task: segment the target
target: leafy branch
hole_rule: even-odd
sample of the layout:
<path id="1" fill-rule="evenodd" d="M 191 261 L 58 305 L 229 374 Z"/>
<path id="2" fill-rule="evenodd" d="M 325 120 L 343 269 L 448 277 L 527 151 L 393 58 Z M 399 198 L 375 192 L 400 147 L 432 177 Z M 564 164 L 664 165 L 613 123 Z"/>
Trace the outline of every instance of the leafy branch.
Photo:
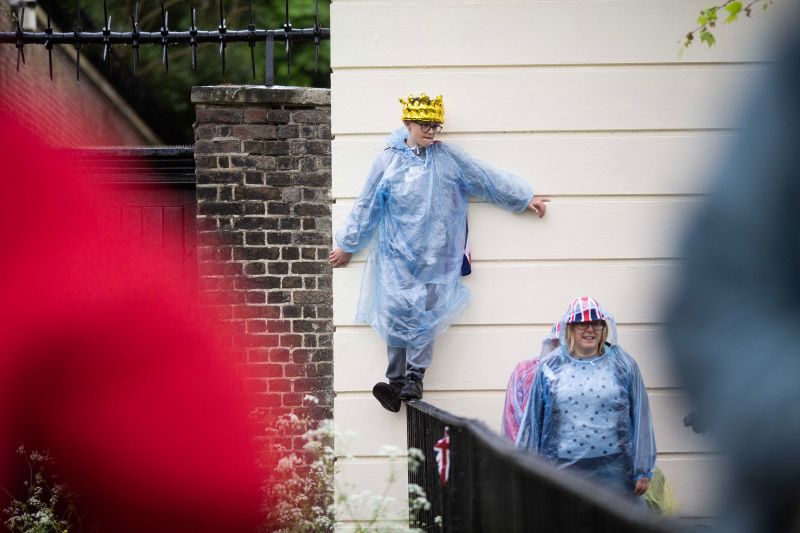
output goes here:
<path id="1" fill-rule="evenodd" d="M 686 34 L 683 43 L 684 48 L 690 46 L 695 39 L 695 36 L 699 36 L 700 41 L 706 43 L 710 48 L 716 43 L 716 39 L 710 29 L 715 29 L 720 17 L 724 17 L 724 23 L 728 24 L 732 23 L 738 19 L 742 13 L 746 16 L 750 17 L 755 6 L 761 3 L 761 9 L 765 10 L 772 4 L 773 0 L 752 0 L 748 2 L 744 2 L 739 0 L 728 0 L 720 4 L 713 6 L 701 11 L 697 21 L 698 26 Z"/>

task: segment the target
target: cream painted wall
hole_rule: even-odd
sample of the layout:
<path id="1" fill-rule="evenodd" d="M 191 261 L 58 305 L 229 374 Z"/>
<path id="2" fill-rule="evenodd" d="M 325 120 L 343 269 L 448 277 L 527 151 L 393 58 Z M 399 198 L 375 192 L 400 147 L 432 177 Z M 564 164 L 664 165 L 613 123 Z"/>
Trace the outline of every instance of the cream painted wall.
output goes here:
<path id="1" fill-rule="evenodd" d="M 661 306 L 679 260 L 676 250 L 679 237 L 704 190 L 715 161 L 733 130 L 741 97 L 769 54 L 760 43 L 769 42 L 781 15 L 781 4 L 717 32 L 719 44 L 713 50 L 697 44 L 679 57 L 680 41 L 707 0 L 460 1 L 456 0 L 335 0 L 332 5 L 332 102 L 334 227 L 343 222 L 387 133 L 400 125 L 397 97 L 420 91 L 445 96 L 447 124 L 442 140 L 458 144 L 477 157 L 525 177 L 538 193 L 553 198 L 547 218 L 510 214 L 488 204 L 472 203 L 469 214 L 475 273 L 464 280 L 474 295 L 469 309 L 437 343 L 434 362 L 425 379 L 425 400 L 459 415 L 479 418 L 498 430 L 504 388 L 515 362 L 535 355 L 543 335 L 575 295 L 594 294 L 619 319 L 621 344 L 637 358 L 650 393 L 659 451 L 659 463 L 674 486 L 683 516 L 708 517 L 717 493 L 713 480 L 720 461 L 706 441 L 683 427 L 682 418 L 689 408 L 669 367 L 660 338 Z M 405 410 L 395 416 L 383 410 L 371 396 L 371 387 L 385 372 L 385 349 L 376 333 L 353 321 L 364 257 L 360 253 L 348 267 L 334 271 L 335 419 L 339 430 L 357 432 L 358 438 L 338 447 L 342 471 L 336 482 L 380 492 L 395 462 L 379 450 L 383 444 L 405 445 Z M 342 530 L 367 517 L 364 509 L 340 516 Z M 405 485 L 398 482 L 390 492 L 402 500 Z M 385 518 L 403 520 L 402 504 Z"/>

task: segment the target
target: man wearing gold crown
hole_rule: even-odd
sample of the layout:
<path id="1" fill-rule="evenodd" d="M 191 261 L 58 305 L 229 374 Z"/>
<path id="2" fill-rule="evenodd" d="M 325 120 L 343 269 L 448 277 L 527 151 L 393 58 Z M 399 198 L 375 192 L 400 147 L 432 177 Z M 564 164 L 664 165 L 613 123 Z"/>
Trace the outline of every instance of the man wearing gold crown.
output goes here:
<path id="1" fill-rule="evenodd" d="M 387 383 L 377 383 L 372 392 L 385 409 L 399 412 L 401 401 L 422 398 L 424 372 L 431 363 L 435 337 L 446 329 L 465 310 L 470 293 L 460 280 L 465 247 L 468 197 L 473 196 L 513 211 L 533 210 L 540 218 L 545 215 L 547 199 L 534 196 L 528 183 L 516 176 L 500 171 L 474 159 L 458 148 L 434 140 L 445 120 L 442 96 L 431 98 L 424 94 L 401 99 L 403 127 L 391 134 L 386 147 L 374 162 L 364 187 L 350 214 L 336 235 L 337 247 L 330 253 L 329 260 L 334 267 L 346 266 L 354 252 L 361 250 L 372 240 L 360 292 L 356 321 L 369 324 L 384 338 L 388 347 Z"/>

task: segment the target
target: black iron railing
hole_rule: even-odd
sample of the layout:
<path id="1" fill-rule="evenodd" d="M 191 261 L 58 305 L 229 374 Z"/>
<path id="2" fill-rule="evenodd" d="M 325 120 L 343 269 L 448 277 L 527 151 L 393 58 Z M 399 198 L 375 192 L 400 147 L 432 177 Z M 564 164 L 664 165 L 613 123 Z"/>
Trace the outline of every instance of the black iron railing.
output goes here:
<path id="1" fill-rule="evenodd" d="M 431 505 L 430 509 L 410 513 L 411 525 L 427 531 L 468 532 L 664 532 L 677 530 L 676 524 L 653 514 L 645 507 L 554 468 L 528 453 L 518 449 L 479 421 L 458 417 L 424 402 L 418 401 L 408 403 L 407 416 L 408 446 L 421 449 L 427 458 L 417 471 L 409 470 L 408 482 L 422 486 Z M 449 480 L 442 486 L 433 448 L 448 430 L 449 436 Z"/>
<path id="2" fill-rule="evenodd" d="M 103 45 L 103 59 L 110 70 L 110 51 L 114 45 L 129 45 L 133 48 L 134 72 L 139 60 L 139 48 L 144 45 L 161 45 L 161 60 L 167 72 L 169 68 L 169 46 L 186 45 L 191 46 L 192 68 L 197 66 L 197 45 L 205 43 L 217 44 L 223 73 L 226 65 L 226 49 L 229 43 L 249 43 L 253 76 L 256 78 L 255 43 L 265 42 L 265 85 L 274 85 L 274 41 L 283 41 L 286 53 L 287 67 L 291 71 L 291 47 L 293 42 L 312 42 L 315 46 L 315 66 L 318 65 L 320 41 L 330 39 L 330 29 L 320 26 L 318 0 L 315 0 L 315 17 L 313 27 L 301 29 L 292 28 L 289 14 L 289 0 L 285 1 L 285 21 L 280 29 L 259 29 L 254 23 L 255 16 L 253 1 L 249 0 L 249 23 L 247 29 L 231 29 L 227 25 L 223 0 L 219 0 L 219 26 L 212 30 L 204 30 L 197 27 L 196 9 L 190 6 L 191 24 L 186 31 L 177 31 L 169 29 L 169 12 L 161 0 L 161 27 L 154 31 L 144 31 L 140 28 L 138 1 L 131 15 L 131 31 L 112 31 L 107 1 L 103 1 L 104 15 L 102 31 L 88 32 L 81 27 L 81 0 L 77 0 L 76 27 L 70 32 L 55 32 L 50 20 L 50 0 L 48 0 L 47 26 L 43 32 L 25 32 L 21 23 L 25 18 L 26 5 L 22 5 L 16 15 L 16 29 L 12 32 L 0 32 L 0 44 L 11 44 L 17 47 L 17 71 L 25 61 L 25 45 L 42 45 L 48 50 L 48 60 L 51 80 L 53 76 L 52 63 L 52 49 L 54 45 L 73 45 L 77 51 L 76 75 L 80 80 L 80 48 L 86 44 Z"/>

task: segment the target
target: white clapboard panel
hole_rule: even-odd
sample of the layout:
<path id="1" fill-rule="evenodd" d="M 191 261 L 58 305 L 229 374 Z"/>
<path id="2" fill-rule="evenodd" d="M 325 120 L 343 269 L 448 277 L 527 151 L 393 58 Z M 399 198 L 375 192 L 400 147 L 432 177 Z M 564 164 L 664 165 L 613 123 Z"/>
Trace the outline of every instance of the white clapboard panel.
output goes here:
<path id="1" fill-rule="evenodd" d="M 402 446 L 406 438 L 405 412 L 391 413 L 383 409 L 370 393 L 344 393 L 337 395 L 334 403 L 337 431 L 354 431 L 358 436 L 345 449 L 337 448 L 337 454 L 343 455 L 348 453 L 357 456 L 380 456 L 381 447 L 387 445 Z M 683 394 L 677 391 L 671 392 L 649 391 L 649 397 L 657 444 L 658 453 L 712 452 L 712 445 L 708 438 L 694 433 L 682 423 L 683 418 L 690 410 Z M 504 393 L 475 391 L 454 393 L 425 391 L 424 400 L 455 415 L 482 420 L 493 430 L 499 432 L 504 397 Z"/>
<path id="2" fill-rule="evenodd" d="M 675 457 L 667 456 L 659 457 L 657 464 L 663 471 L 673 490 L 678 506 L 677 515 L 684 517 L 714 517 L 717 513 L 717 508 L 724 485 L 723 476 L 725 465 L 722 459 L 706 456 L 694 456 L 689 455 Z"/>
<path id="3" fill-rule="evenodd" d="M 636 199 L 611 200 L 595 199 L 570 200 L 566 199 L 555 199 L 550 203 L 547 215 L 541 220 L 533 212 L 513 213 L 490 204 L 476 203 L 470 205 L 468 216 L 472 256 L 474 261 L 503 260 L 515 260 L 671 258 L 679 255 L 678 246 L 688 223 L 692 220 L 697 201 L 685 198 L 656 198 L 646 200 Z M 339 229 L 353 206 L 353 200 L 337 201 L 333 210 L 333 227 Z M 366 260 L 366 250 L 353 257 L 356 262 Z"/>
<path id="4" fill-rule="evenodd" d="M 559 317 L 572 299 L 582 295 L 592 295 L 622 323 L 656 323 L 662 321 L 664 302 L 669 291 L 668 282 L 675 276 L 676 264 L 670 261 L 614 261 L 608 262 L 581 262 L 569 263 L 547 262 L 536 263 L 520 262 L 501 263 L 481 262 L 474 264 L 472 274 L 464 278 L 464 284 L 473 292 L 470 304 L 456 324 L 546 324 Z M 353 325 L 363 267 L 358 266 L 334 269 L 333 283 L 334 297 L 334 325 Z"/>
<path id="5" fill-rule="evenodd" d="M 712 131 L 657 133 L 514 134 L 444 134 L 442 140 L 459 146 L 476 158 L 525 178 L 531 183 L 536 194 L 547 195 L 624 195 L 693 194 L 705 192 L 716 163 L 730 138 L 730 132 Z M 354 198 L 359 195 L 374 159 L 385 146 L 388 133 L 376 135 L 338 135 L 332 144 L 333 186 L 332 195 L 337 198 Z M 400 125 L 399 120 L 392 127 Z"/>
<path id="6" fill-rule="evenodd" d="M 699 11 L 710 7 L 705 0 L 685 0 L 665 2 L 633 0 L 621 1 L 528 1 L 522 2 L 404 1 L 337 1 L 331 5 L 331 26 L 337 29 L 333 36 L 332 65 L 334 69 L 380 65 L 401 66 L 465 65 L 594 64 L 756 61 L 766 58 L 765 46 L 772 41 L 771 31 L 786 7 L 776 3 L 774 8 L 732 28 L 721 23 L 715 32 L 721 44 L 710 49 L 699 42 L 679 55 L 681 38 L 694 26 Z M 408 50 L 413 38 L 413 52 Z"/>
<path id="7" fill-rule="evenodd" d="M 344 459 L 337 460 L 336 480 L 334 486 L 337 504 L 336 513 L 337 521 L 345 524 L 358 521 L 363 528 L 373 517 L 379 501 L 384 503 L 378 521 L 398 521 L 408 518 L 407 487 L 407 465 L 405 459 L 398 460 L 386 459 L 363 461 L 355 461 Z M 340 501 L 340 497 L 346 497 L 346 504 Z"/>
<path id="8" fill-rule="evenodd" d="M 434 360 L 426 375 L 425 386 L 429 391 L 505 390 L 511 371 L 519 361 L 539 355 L 542 340 L 549 332 L 549 326 L 504 326 L 479 328 L 455 325 L 438 338 L 435 345 Z M 337 392 L 370 391 L 374 383 L 382 379 L 386 370 L 386 348 L 381 338 L 368 327 L 339 327 L 334 335 L 334 363 L 336 370 L 333 386 Z M 623 326 L 619 328 L 620 342 L 624 349 L 634 357 L 639 365 L 646 385 L 651 388 L 675 388 L 681 385 L 670 365 L 659 328 L 652 326 Z"/>
<path id="9" fill-rule="evenodd" d="M 718 66 L 717 65 L 663 67 L 645 66 L 599 68 L 595 67 L 562 68 L 558 67 L 501 69 L 497 67 L 475 68 L 426 69 L 345 70 L 332 73 L 332 130 L 334 134 L 359 133 L 382 133 L 397 127 L 400 113 L 397 97 L 423 88 L 433 94 L 444 94 L 448 129 L 455 132 L 496 132 L 628 130 L 673 130 L 731 128 L 737 126 L 738 116 L 732 109 L 739 109 L 754 75 L 764 69 L 755 65 Z M 486 98 L 491 98 L 491 105 L 486 105 Z"/>

